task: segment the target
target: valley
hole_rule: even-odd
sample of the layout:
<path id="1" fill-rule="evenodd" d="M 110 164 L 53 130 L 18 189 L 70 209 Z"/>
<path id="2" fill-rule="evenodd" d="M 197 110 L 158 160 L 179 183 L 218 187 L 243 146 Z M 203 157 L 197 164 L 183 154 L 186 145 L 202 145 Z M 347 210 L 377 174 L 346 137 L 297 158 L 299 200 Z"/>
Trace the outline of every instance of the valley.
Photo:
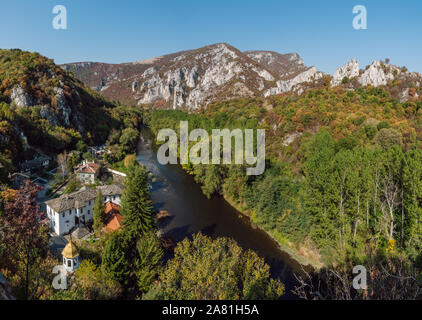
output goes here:
<path id="1" fill-rule="evenodd" d="M 0 148 L 1 210 L 5 223 L 20 228 L 15 212 L 20 210 L 24 192 L 33 195 L 36 188 L 28 186 L 23 179 L 17 188 L 10 177 L 42 177 L 54 167 L 60 167 L 51 184 L 62 191 L 65 203 L 81 186 L 90 192 L 113 181 L 94 180 L 80 184 L 72 171 L 87 160 L 124 173 L 122 197 L 122 224 L 115 233 L 106 234 L 104 220 L 92 219 L 96 227 L 89 239 L 78 242 L 83 262 L 72 278 L 75 284 L 72 290 L 56 293 L 45 279 L 38 299 L 71 299 L 121 298 L 164 299 L 175 296 L 180 299 L 234 298 L 245 299 L 316 298 L 304 288 L 306 281 L 325 281 L 322 295 L 327 299 L 383 297 L 405 298 L 419 290 L 415 280 L 404 291 L 398 282 L 390 282 L 396 291 L 387 292 L 378 286 L 392 272 L 400 270 L 400 276 L 417 279 L 410 266 L 420 267 L 422 242 L 421 216 L 422 154 L 422 125 L 421 75 L 390 64 L 388 60 L 376 61 L 362 70 L 355 59 L 339 68 L 332 76 L 306 66 L 298 54 L 283 54 L 267 51 L 240 51 L 224 42 L 147 60 L 116 65 L 88 62 L 56 66 L 53 61 L 38 54 L 17 50 L 0 50 Z M 211 138 L 213 129 L 265 130 L 265 172 L 248 176 L 245 164 L 194 164 L 189 158 L 181 165 L 160 163 L 156 151 L 165 140 L 157 138 L 161 129 L 171 129 L 177 139 L 185 120 L 192 129 L 201 129 Z M 336 292 L 329 291 L 330 285 L 353 280 L 349 271 L 357 264 L 364 264 L 373 274 L 370 293 L 345 288 Z M 20 241 L 4 231 L 0 249 L 5 273 L 24 274 L 20 258 L 7 244 Z M 29 291 L 28 276 L 12 280 L 20 298 L 24 296 L 22 282 Z M 47 249 L 35 257 L 34 263 L 47 258 L 47 269 L 54 261 Z M 92 157 L 88 151 L 103 144 L 101 159 Z M 157 222 L 156 213 L 163 210 L 172 213 L 164 222 Z M 38 243 L 44 243 L 48 234 L 37 222 L 39 236 Z M 194 139 L 186 141 L 185 150 L 194 148 Z M 303 275 L 300 263 L 308 267 L 311 275 Z M 36 277 L 40 272 L 33 263 L 31 276 Z M 89 208 L 101 215 L 103 207 Z M 172 157 L 181 158 L 181 146 Z M 98 287 L 86 280 L 95 277 Z M 242 285 L 233 284 L 233 274 Z M 87 201 L 92 207 L 93 193 Z"/>

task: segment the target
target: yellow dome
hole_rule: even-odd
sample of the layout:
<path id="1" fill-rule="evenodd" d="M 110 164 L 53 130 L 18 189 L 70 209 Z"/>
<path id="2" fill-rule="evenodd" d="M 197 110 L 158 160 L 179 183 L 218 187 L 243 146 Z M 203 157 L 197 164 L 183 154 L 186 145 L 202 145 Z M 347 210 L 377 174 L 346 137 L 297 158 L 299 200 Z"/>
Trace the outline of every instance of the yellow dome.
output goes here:
<path id="1" fill-rule="evenodd" d="M 70 240 L 63 250 L 62 253 L 63 256 L 68 259 L 72 259 L 78 256 L 79 256 L 79 251 L 75 243 L 71 240 Z"/>

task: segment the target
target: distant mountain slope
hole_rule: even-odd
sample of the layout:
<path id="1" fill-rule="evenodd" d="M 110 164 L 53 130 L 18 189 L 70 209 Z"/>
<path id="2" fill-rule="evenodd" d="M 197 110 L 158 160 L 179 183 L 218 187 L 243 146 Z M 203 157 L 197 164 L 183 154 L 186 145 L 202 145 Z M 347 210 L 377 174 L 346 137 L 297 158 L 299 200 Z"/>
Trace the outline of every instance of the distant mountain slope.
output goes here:
<path id="1" fill-rule="evenodd" d="M 384 62 L 376 61 L 364 70 L 359 69 L 358 61 L 353 60 L 339 69 L 331 76 L 319 71 L 314 67 L 306 66 L 297 53 L 282 54 L 271 51 L 251 51 L 241 52 L 228 44 L 220 43 L 193 50 L 188 50 L 143 61 L 120 64 L 110 64 L 91 62 L 64 64 L 63 68 L 70 71 L 79 79 L 95 90 L 99 91 L 106 97 L 129 104 L 143 104 L 166 108 L 195 110 L 211 103 L 233 98 L 269 96 L 292 92 L 300 94 L 310 88 L 320 88 L 328 86 L 342 86 L 348 89 L 354 89 L 367 86 L 382 87 L 391 93 L 393 97 L 403 102 L 419 94 L 422 78 L 421 74 L 409 72 L 405 69 Z"/>
<path id="2" fill-rule="evenodd" d="M 2 84 L 0 91 L 0 101 L 14 105 L 17 109 L 28 107 L 38 107 L 41 118 L 48 120 L 49 124 L 72 128 L 84 133 L 91 130 L 92 126 L 95 126 L 95 122 L 90 122 L 88 118 L 101 108 L 113 105 L 104 99 L 101 95 L 88 88 L 80 81 L 76 79 L 71 75 L 55 65 L 53 61 L 36 53 L 25 52 L 20 50 L 0 50 L 0 80 Z"/>
<path id="3" fill-rule="evenodd" d="M 278 80 L 289 81 L 301 75 L 300 81 L 309 81 L 316 71 L 311 73 L 297 54 L 291 54 L 283 55 L 272 52 L 251 51 L 244 53 L 225 43 L 220 43 L 193 50 L 189 50 L 144 61 L 114 65 L 99 63 L 74 63 L 61 66 L 66 70 L 70 71 L 92 88 L 98 90 L 107 97 L 127 103 L 138 104 L 149 104 L 171 108 L 187 108 L 192 110 L 216 101 L 239 97 L 245 97 L 260 96 L 279 87 Z M 289 90 L 299 82 L 293 82 L 288 86 Z"/>
<path id="4" fill-rule="evenodd" d="M 389 61 L 375 61 L 370 65 L 366 66 L 364 70 L 359 68 L 359 64 L 358 61 L 352 59 L 345 65 L 337 69 L 334 73 L 331 82 L 331 86 L 342 86 L 347 89 L 354 89 L 367 86 L 382 87 L 392 95 L 396 99 L 403 102 L 417 98 L 422 94 L 421 86 L 422 82 L 422 75 L 415 72 L 409 72 L 406 67 L 400 67 L 390 64 Z"/>
<path id="5" fill-rule="evenodd" d="M 9 166 L 27 158 L 31 159 L 31 150 L 40 150 L 54 154 L 62 151 L 75 149 L 77 142 L 82 140 L 90 144 L 104 142 L 109 132 L 116 124 L 116 119 L 112 118 L 111 111 L 116 106 L 91 89 L 58 66 L 51 60 L 37 53 L 31 53 L 16 49 L 14 50 L 0 50 L 0 165 Z"/>
<path id="6" fill-rule="evenodd" d="M 304 71 L 308 69 L 305 65 L 303 61 L 297 53 L 281 54 L 276 52 L 270 51 L 246 51 L 245 53 L 247 56 L 261 64 L 273 72 L 281 79 L 290 77 Z"/>

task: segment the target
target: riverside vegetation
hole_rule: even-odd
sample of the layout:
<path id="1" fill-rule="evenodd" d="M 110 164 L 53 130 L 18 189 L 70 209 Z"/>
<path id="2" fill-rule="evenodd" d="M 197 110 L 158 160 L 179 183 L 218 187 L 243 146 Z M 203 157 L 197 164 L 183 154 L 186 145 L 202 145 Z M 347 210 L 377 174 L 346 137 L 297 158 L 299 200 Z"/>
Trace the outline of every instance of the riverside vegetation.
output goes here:
<path id="1" fill-rule="evenodd" d="M 261 176 L 247 176 L 242 165 L 187 165 L 183 168 L 195 177 L 206 196 L 222 195 L 303 262 L 322 268 L 316 274 L 301 278 L 296 293 L 302 298 L 359 298 L 406 299 L 419 297 L 421 288 L 420 283 L 422 232 L 422 150 L 422 102 L 417 98 L 401 104 L 381 88 L 361 88 L 346 92 L 343 87 L 312 89 L 300 95 L 290 94 L 265 98 L 237 99 L 213 104 L 194 113 L 163 110 L 148 111 L 135 107 L 120 106 L 117 102 L 108 101 L 40 54 L 16 50 L 0 50 L 0 183 L 0 270 L 12 287 L 14 295 L 21 299 L 106 299 L 123 298 L 164 299 L 172 297 L 183 299 L 279 299 L 285 289 L 278 280 L 270 278 L 268 266 L 254 252 L 245 251 L 230 239 L 212 240 L 200 234 L 177 245 L 174 258 L 166 262 L 157 236 L 146 170 L 137 164 L 132 154 L 138 139 L 137 126 L 146 122 L 156 134 L 161 128 L 170 128 L 176 131 L 181 120 L 189 120 L 189 127 L 210 130 L 216 128 L 266 129 L 266 170 Z M 77 155 L 69 157 L 69 163 L 75 163 L 86 150 L 86 145 L 105 143 L 111 152 L 104 160 L 128 174 L 122 202 L 122 213 L 126 222 L 121 231 L 110 235 L 100 234 L 100 240 L 83 242 L 80 249 L 83 262 L 72 278 L 70 290 L 57 292 L 52 289 L 52 268 L 57 262 L 47 249 L 48 230 L 41 223 L 41 214 L 35 202 L 37 188 L 29 183 L 18 191 L 9 189 L 7 175 L 15 171 L 21 161 L 31 159 L 34 148 L 52 155 L 75 149 Z M 369 270 L 370 288 L 362 293 L 351 290 L 351 271 L 356 264 L 363 264 Z M 103 224 L 101 212 L 95 212 L 97 234 Z"/>
<path id="2" fill-rule="evenodd" d="M 346 91 L 341 88 L 311 90 L 300 96 L 291 94 L 278 97 L 246 99 L 237 99 L 211 105 L 194 114 L 178 111 L 156 110 L 150 116 L 150 127 L 155 134 L 162 128 L 171 128 L 177 132 L 180 120 L 188 120 L 190 128 L 203 128 L 210 133 L 212 129 L 235 128 L 266 129 L 266 172 L 260 176 L 247 176 L 241 165 L 185 165 L 185 170 L 194 176 L 206 196 L 222 195 L 237 208 L 250 216 L 253 222 L 264 229 L 301 261 L 322 269 L 321 274 L 328 268 L 345 271 L 345 276 L 349 277 L 354 265 L 361 264 L 380 271 L 383 263 L 403 266 L 402 271 L 412 272 L 414 281 L 410 287 L 420 288 L 418 274 L 422 264 L 422 209 L 422 152 L 421 148 L 422 130 L 422 101 L 401 103 L 390 97 L 389 93 L 379 88 L 369 88 Z"/>
<path id="3" fill-rule="evenodd" d="M 186 240 L 177 246 L 174 260 L 166 258 L 157 235 L 156 219 L 153 211 L 147 170 L 138 163 L 133 155 L 139 138 L 138 128 L 148 114 L 138 107 L 121 106 L 116 102 L 108 101 L 75 79 L 72 74 L 56 66 L 53 61 L 38 54 L 15 50 L 0 50 L 0 224 L 0 271 L 6 278 L 14 296 L 19 299 L 154 299 L 178 298 L 183 299 L 251 299 L 277 299 L 284 293 L 284 285 L 278 280 L 270 278 L 269 267 L 255 252 L 242 250 L 233 240 L 227 239 L 212 240 L 199 234 L 192 241 Z M 82 260 L 80 267 L 69 279 L 69 290 L 53 290 L 52 283 L 55 276 L 51 271 L 54 266 L 61 263 L 48 249 L 48 228 L 42 223 L 43 213 L 36 201 L 39 188 L 27 181 L 19 190 L 10 189 L 8 175 L 17 170 L 20 162 L 31 158 L 36 149 L 56 157 L 64 174 L 83 158 L 87 158 L 87 145 L 106 143 L 109 152 L 105 157 L 106 163 L 127 173 L 121 208 L 123 227 L 113 234 L 104 234 L 101 230 L 104 225 L 103 208 L 99 203 L 94 209 L 94 227 L 97 238 L 78 243 Z M 66 192 L 72 192 L 79 185 L 71 178 Z M 183 260 L 185 255 L 196 259 Z"/>

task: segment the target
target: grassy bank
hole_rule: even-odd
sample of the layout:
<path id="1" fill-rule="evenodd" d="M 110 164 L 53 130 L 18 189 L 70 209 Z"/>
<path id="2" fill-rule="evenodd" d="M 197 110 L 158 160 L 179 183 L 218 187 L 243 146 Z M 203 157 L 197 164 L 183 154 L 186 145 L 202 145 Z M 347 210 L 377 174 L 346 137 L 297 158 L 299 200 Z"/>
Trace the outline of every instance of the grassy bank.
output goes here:
<path id="1" fill-rule="evenodd" d="M 304 266 L 311 266 L 313 269 L 318 270 L 325 266 L 320 259 L 319 253 L 303 244 L 299 244 L 299 248 L 287 238 L 279 233 L 274 232 L 273 230 L 269 230 L 258 224 L 254 221 L 253 217 L 253 213 L 240 204 L 237 203 L 229 197 L 223 194 L 224 199 L 233 207 L 242 214 L 248 217 L 254 225 L 262 230 L 268 234 L 273 240 L 277 242 L 281 251 L 286 252 L 289 256 L 300 264 Z"/>

